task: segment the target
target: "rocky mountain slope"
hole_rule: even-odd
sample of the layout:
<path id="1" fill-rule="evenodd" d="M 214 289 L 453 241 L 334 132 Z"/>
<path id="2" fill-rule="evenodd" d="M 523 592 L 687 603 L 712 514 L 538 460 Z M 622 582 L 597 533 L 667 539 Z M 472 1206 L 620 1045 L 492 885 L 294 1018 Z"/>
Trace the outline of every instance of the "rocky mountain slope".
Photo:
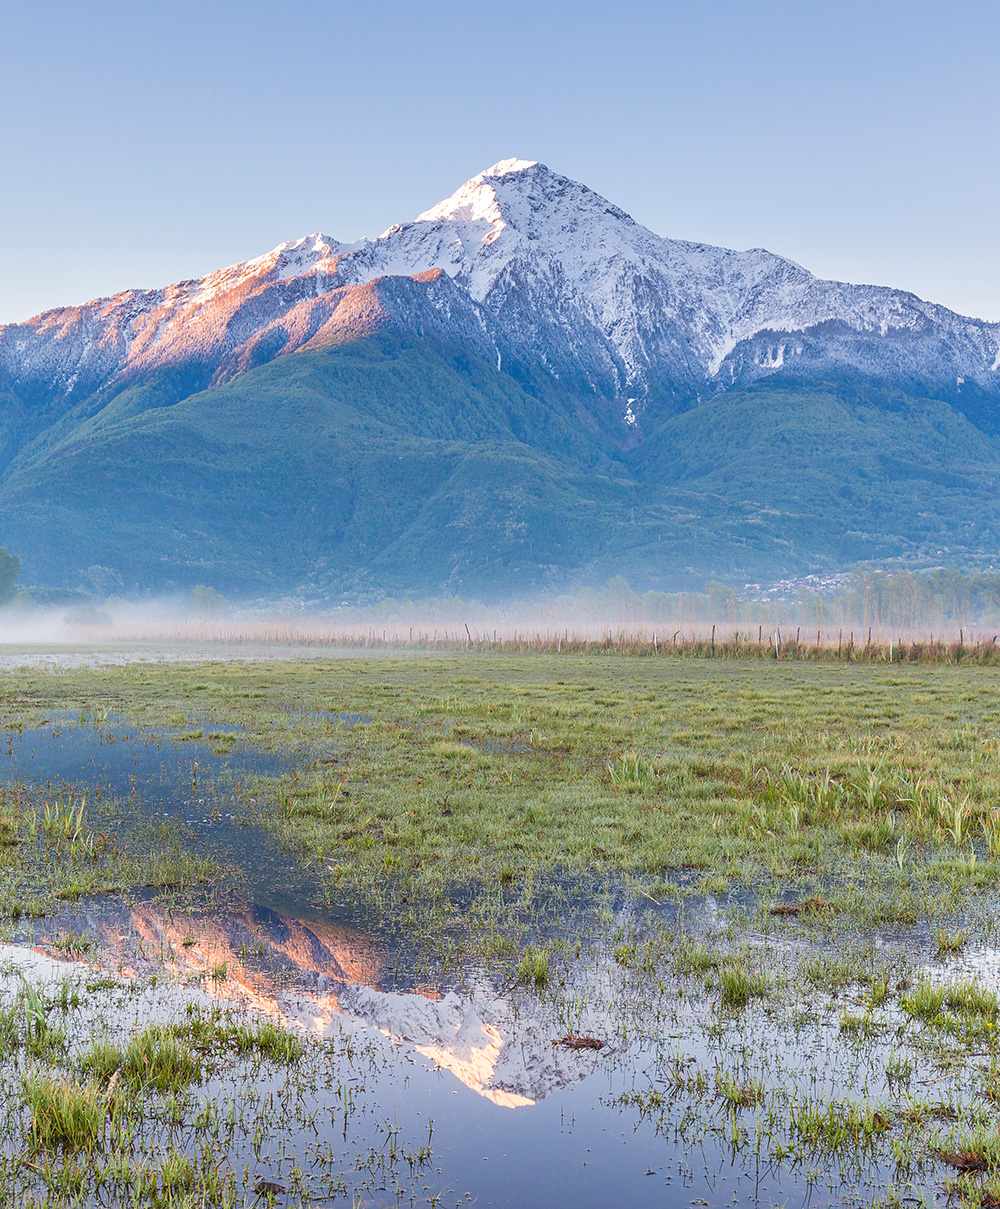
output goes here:
<path id="1" fill-rule="evenodd" d="M 963 317 L 898 290 L 825 281 L 762 248 L 741 252 L 658 237 L 594 192 L 536 163 L 509 159 L 483 172 L 415 220 L 353 245 L 315 234 L 200 279 L 60 309 L 0 329 L 0 535 L 37 575 L 68 583 L 89 562 L 117 567 L 130 587 L 159 586 L 199 579 L 240 591 L 304 586 L 333 593 L 553 586 L 624 568 L 650 583 L 831 565 L 859 557 L 922 558 L 943 543 L 981 560 L 997 547 L 991 488 L 1000 465 L 1000 325 Z M 867 431 L 830 480 L 829 425 Z M 475 532 L 502 524 L 507 562 L 475 553 Z M 811 438 L 789 436 L 804 408 L 824 417 Z M 778 447 L 753 453 L 761 405 Z M 368 516 L 379 489 L 394 511 L 388 524 Z"/>

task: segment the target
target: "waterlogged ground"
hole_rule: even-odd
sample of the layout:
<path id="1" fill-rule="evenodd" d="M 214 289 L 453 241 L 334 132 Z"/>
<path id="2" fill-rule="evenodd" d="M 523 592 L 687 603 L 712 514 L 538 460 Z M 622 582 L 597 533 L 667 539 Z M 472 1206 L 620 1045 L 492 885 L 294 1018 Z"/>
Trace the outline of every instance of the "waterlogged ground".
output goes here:
<path id="1" fill-rule="evenodd" d="M 153 900 L 84 903 L 33 926 L 34 947 L 61 959 L 30 981 L 45 988 L 46 1027 L 82 1040 L 57 1051 L 60 1065 L 78 1068 L 98 1036 L 121 1045 L 155 1020 L 189 1037 L 191 1016 L 229 1028 L 262 1018 L 277 1022 L 307 1044 L 293 1064 L 223 1055 L 175 1107 L 169 1144 L 185 1155 L 211 1140 L 214 1169 L 233 1177 L 244 1169 L 293 1191 L 281 1203 L 305 1203 L 337 1193 L 352 1203 L 604 1204 L 618 1196 L 638 1204 L 870 1204 L 880 1189 L 938 1204 L 950 1171 L 934 1150 L 962 1150 L 978 1127 L 995 1130 L 990 1106 L 997 1082 L 988 1032 L 997 1020 L 995 999 L 978 1015 L 953 1017 L 976 1036 L 971 1045 L 949 1024 L 931 1027 L 910 1005 L 916 989 L 964 985 L 970 969 L 998 960 L 995 951 L 972 952 L 957 969 L 944 962 L 917 968 L 904 947 L 881 946 L 832 955 L 820 946 L 802 961 L 796 937 L 747 935 L 718 903 L 684 910 L 688 939 L 674 943 L 678 922 L 624 910 L 602 940 L 552 958 L 543 987 L 528 979 L 501 985 L 485 968 L 416 992 L 396 990 L 387 949 L 351 928 L 281 915 L 236 897 L 205 909 L 171 909 Z M 166 1144 L 157 1106 L 139 1123 L 134 1162 L 148 1164 Z M 724 974 L 743 968 L 765 973 L 746 1004 Z M 604 1043 L 600 1050 L 552 1044 L 565 1037 L 592 1037 Z M 23 983 L 8 977 L 3 1000 L 17 1003 Z M 67 976 L 82 1002 L 65 1007 Z M 231 1126 L 203 1114 L 210 1101 Z"/>
<path id="2" fill-rule="evenodd" d="M 27 669 L 76 670 L 89 668 L 171 664 L 187 666 L 232 661 L 243 663 L 300 662 L 313 659 L 352 659 L 365 657 L 371 653 L 362 648 L 265 645 L 220 642 L 172 644 L 145 642 L 124 643 L 118 642 L 79 644 L 68 642 L 59 644 L 25 643 L 21 644 L 5 643 L 0 649 L 0 671 Z M 393 652 L 397 658 L 407 657 L 407 650 Z"/>
<path id="3" fill-rule="evenodd" d="M 100 713 L 59 716 L 38 726 L 8 732 L 0 759 L 6 783 L 28 803 L 39 804 L 43 831 L 45 803 L 70 811 L 85 804 L 86 819 L 112 833 L 119 827 L 131 835 L 133 845 L 151 843 L 158 832 L 214 868 L 224 866 L 229 879 L 239 881 L 261 902 L 305 904 L 316 885 L 292 854 L 276 845 L 268 832 L 255 821 L 254 797 L 244 789 L 248 778 L 275 775 L 298 764 L 293 751 L 282 756 L 254 751 L 237 744 L 239 728 L 203 726 L 152 730 Z"/>
<path id="4" fill-rule="evenodd" d="M 3 829 L 4 950 L 0 956 L 0 1204 L 479 1204 L 520 1205 L 1000 1204 L 997 875 L 991 828 L 997 766 L 993 669 L 696 668 L 636 660 L 476 660 L 294 667 L 118 668 L 9 677 Z"/>

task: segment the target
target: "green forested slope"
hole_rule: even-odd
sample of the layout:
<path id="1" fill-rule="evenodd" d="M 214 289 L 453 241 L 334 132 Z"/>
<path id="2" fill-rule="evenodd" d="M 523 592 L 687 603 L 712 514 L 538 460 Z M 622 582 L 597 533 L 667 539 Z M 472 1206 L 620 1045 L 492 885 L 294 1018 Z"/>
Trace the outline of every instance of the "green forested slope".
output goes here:
<path id="1" fill-rule="evenodd" d="M 96 563 L 119 570 L 129 590 L 207 583 L 230 592 L 272 594 L 299 588 L 331 597 L 448 591 L 500 595 L 627 575 L 639 586 L 672 586 L 713 577 L 735 580 L 841 566 L 863 558 L 933 558 L 939 548 L 978 561 L 996 551 L 1000 520 L 995 487 L 1000 466 L 997 444 L 945 404 L 858 381 L 817 383 L 775 380 L 723 395 L 676 416 L 644 415 L 642 440 L 614 442 L 607 434 L 607 408 L 552 389 L 544 397 L 442 340 L 385 334 L 325 348 L 302 350 L 177 401 L 198 375 L 167 374 L 86 400 L 14 450 L 0 489 L 0 534 L 25 560 L 26 578 L 71 584 L 82 569 Z M 18 400 L 0 400 L 16 419 Z"/>

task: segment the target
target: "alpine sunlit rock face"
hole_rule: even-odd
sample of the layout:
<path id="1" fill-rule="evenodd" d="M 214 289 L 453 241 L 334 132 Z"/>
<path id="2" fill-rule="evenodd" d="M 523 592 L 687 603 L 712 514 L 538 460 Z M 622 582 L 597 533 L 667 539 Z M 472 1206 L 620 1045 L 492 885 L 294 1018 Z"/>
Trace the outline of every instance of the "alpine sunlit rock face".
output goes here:
<path id="1" fill-rule="evenodd" d="M 837 567 L 859 559 L 993 558 L 1000 540 L 993 486 L 1000 463 L 1000 325 L 966 318 L 897 290 L 819 280 L 794 263 L 761 249 L 740 252 L 658 237 L 597 194 L 537 163 L 510 159 L 489 168 L 414 221 L 351 245 L 315 234 L 200 279 L 155 290 L 133 290 L 0 329 L 0 541 L 21 553 L 29 576 L 69 585 L 91 564 L 114 568 L 128 589 L 212 582 L 226 590 L 265 593 L 300 588 L 323 595 L 456 591 L 500 593 L 565 586 L 623 571 L 648 587 Z"/>

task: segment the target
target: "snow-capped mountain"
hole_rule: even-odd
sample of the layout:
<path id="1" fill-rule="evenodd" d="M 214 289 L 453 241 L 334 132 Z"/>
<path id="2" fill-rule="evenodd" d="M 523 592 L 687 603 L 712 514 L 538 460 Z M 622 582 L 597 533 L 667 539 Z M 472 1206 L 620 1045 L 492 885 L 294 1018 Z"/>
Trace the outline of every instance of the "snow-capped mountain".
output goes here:
<path id="1" fill-rule="evenodd" d="M 819 280 L 797 264 L 759 248 L 743 252 L 658 237 L 594 192 L 534 162 L 509 159 L 481 173 L 417 219 L 351 245 L 317 233 L 202 278 L 152 290 L 132 290 L 0 328 L 0 543 L 21 555 L 27 581 L 70 587 L 117 577 L 127 592 L 209 583 L 225 592 L 333 600 L 461 593 L 501 599 L 626 576 L 644 587 L 699 587 L 707 577 L 742 583 L 890 558 L 925 564 L 948 556 L 992 566 L 1000 540 L 1000 325 L 963 317 L 898 290 Z"/>
<path id="2" fill-rule="evenodd" d="M 642 392 L 665 378 L 709 390 L 779 369 L 802 352 L 809 331 L 832 321 L 844 325 L 868 342 L 872 336 L 908 344 L 915 366 L 935 379 L 963 378 L 1000 388 L 1000 325 L 966 319 L 905 292 L 819 280 L 795 263 L 762 249 L 738 252 L 709 245 L 660 238 L 596 193 L 534 162 L 508 159 L 484 171 L 412 223 L 392 228 L 377 240 L 355 246 L 340 264 L 340 280 L 363 281 L 375 276 L 442 268 L 490 314 L 516 357 L 532 346 L 533 326 L 547 326 L 564 338 L 551 341 L 571 364 L 573 352 L 603 364 L 618 393 Z M 766 347 L 749 359 L 746 346 L 763 336 Z M 882 363 L 895 370 L 900 355 L 887 349 Z M 858 354 L 858 368 L 873 368 L 871 354 Z M 920 338 L 933 342 L 933 350 L 915 348 Z"/>
<path id="3" fill-rule="evenodd" d="M 593 191 L 534 162 L 513 159 L 493 165 L 413 221 L 352 245 L 318 234 L 282 244 L 265 255 L 159 290 L 132 290 L 0 328 L 0 367 L 13 383 L 31 382 L 38 393 L 80 397 L 153 368 L 180 365 L 196 368 L 199 386 L 226 380 L 242 370 L 308 345 L 367 333 L 387 324 L 438 332 L 503 370 L 546 374 L 566 389 L 614 401 L 627 423 L 659 399 L 695 400 L 783 369 L 809 374 L 844 368 L 886 379 L 923 382 L 950 396 L 968 383 L 1000 397 L 1000 325 L 969 319 L 901 291 L 820 280 L 793 262 L 759 248 L 743 252 L 659 237 Z"/>

